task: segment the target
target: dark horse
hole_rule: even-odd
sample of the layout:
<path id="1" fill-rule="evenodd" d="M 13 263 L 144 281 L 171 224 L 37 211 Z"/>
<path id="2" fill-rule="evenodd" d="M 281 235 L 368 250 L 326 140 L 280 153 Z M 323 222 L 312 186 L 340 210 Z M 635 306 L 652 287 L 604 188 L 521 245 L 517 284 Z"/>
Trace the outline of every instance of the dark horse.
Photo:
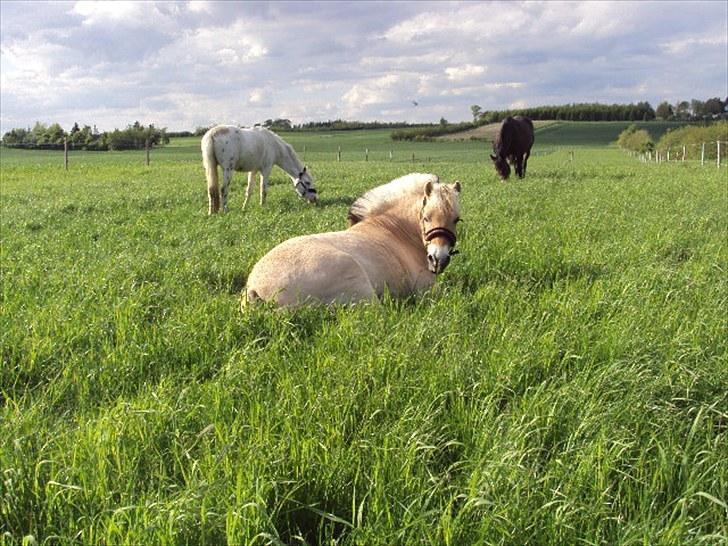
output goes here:
<path id="1" fill-rule="evenodd" d="M 534 140 L 534 129 L 532 121 L 526 117 L 520 116 L 512 117 L 508 116 L 503 121 L 493 143 L 494 154 L 489 155 L 493 161 L 496 169 L 502 180 L 506 180 L 510 175 L 511 170 L 509 164 L 514 164 L 516 172 L 519 178 L 525 177 L 527 163 Z"/>

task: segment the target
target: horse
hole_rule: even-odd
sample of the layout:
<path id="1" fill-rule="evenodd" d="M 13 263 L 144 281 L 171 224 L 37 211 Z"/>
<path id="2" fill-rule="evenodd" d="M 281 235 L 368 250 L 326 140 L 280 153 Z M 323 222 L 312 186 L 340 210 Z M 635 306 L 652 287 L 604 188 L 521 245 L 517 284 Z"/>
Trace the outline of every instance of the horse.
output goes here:
<path id="1" fill-rule="evenodd" d="M 503 120 L 493 143 L 493 151 L 496 153 L 489 156 L 494 163 L 497 172 L 504 181 L 509 178 L 511 170 L 509 164 L 515 164 L 515 169 L 519 179 L 525 176 L 527 163 L 534 140 L 534 129 L 532 121 L 528 117 L 519 116 L 513 117 L 509 116 Z"/>
<path id="2" fill-rule="evenodd" d="M 460 213 L 459 199 L 461 183 L 443 184 L 435 174 L 411 173 L 370 190 L 354 201 L 348 212 L 348 226 L 347 230 L 299 236 L 285 241 L 272 249 L 254 265 L 242 295 L 241 308 L 253 302 L 266 301 L 281 307 L 294 307 L 305 303 L 342 304 L 378 300 L 386 291 L 394 297 L 402 297 L 428 289 L 449 264 L 457 240 L 456 227 Z"/>
<path id="3" fill-rule="evenodd" d="M 248 180 L 243 208 L 245 209 L 251 194 L 253 180 L 256 172 L 260 172 L 260 205 L 263 206 L 266 198 L 269 178 L 273 165 L 277 165 L 290 176 L 295 190 L 299 196 L 311 203 L 317 203 L 317 194 L 313 179 L 307 169 L 298 158 L 293 148 L 276 134 L 262 127 L 257 127 L 250 129 L 227 125 L 219 125 L 208 130 L 201 140 L 202 159 L 205 170 L 209 197 L 209 215 L 219 212 L 221 200 L 223 211 L 227 212 L 228 192 L 234 170 L 248 172 Z M 223 168 L 223 183 L 221 188 L 218 187 L 218 164 Z"/>

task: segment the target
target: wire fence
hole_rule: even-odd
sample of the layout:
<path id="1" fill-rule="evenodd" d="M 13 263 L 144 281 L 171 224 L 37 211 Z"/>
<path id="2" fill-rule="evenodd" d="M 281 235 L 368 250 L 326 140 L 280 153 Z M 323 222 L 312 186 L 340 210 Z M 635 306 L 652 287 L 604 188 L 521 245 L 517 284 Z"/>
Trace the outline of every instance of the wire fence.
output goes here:
<path id="1" fill-rule="evenodd" d="M 641 162 L 650 163 L 678 162 L 693 161 L 700 161 L 701 166 L 715 162 L 717 168 L 725 164 L 728 157 L 728 141 L 717 140 L 717 141 L 687 144 L 670 147 L 665 150 L 657 150 L 640 153 L 632 152 L 631 155 L 639 158 Z"/>

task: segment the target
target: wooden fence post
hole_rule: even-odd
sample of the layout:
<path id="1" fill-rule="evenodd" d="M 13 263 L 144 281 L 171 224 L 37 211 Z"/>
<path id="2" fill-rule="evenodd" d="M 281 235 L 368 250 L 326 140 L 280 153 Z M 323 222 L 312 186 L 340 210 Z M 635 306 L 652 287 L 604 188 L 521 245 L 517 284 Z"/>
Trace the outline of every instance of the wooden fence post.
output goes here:
<path id="1" fill-rule="evenodd" d="M 412 162 L 414 165 L 415 161 L 415 154 L 413 151 L 412 156 Z"/>
<path id="2" fill-rule="evenodd" d="M 365 148 L 365 161 L 368 161 L 368 156 L 369 152 L 368 148 Z"/>
<path id="3" fill-rule="evenodd" d="M 721 145 L 720 147 L 721 142 L 719 139 L 717 142 L 717 167 L 720 167 L 721 161 Z"/>
<path id="4" fill-rule="evenodd" d="M 339 145 L 337 148 L 337 161 L 341 162 L 341 148 Z"/>
<path id="5" fill-rule="evenodd" d="M 306 146 L 304 143 L 303 148 L 303 162 L 305 163 L 306 150 Z"/>
<path id="6" fill-rule="evenodd" d="M 392 161 L 393 159 L 393 152 L 390 148 L 389 153 L 389 160 Z"/>
<path id="7" fill-rule="evenodd" d="M 686 157 L 686 147 L 687 146 L 683 145 L 682 154 L 682 162 L 684 162 Z"/>
<path id="8" fill-rule="evenodd" d="M 145 143 L 146 161 L 146 166 L 149 166 L 150 162 L 150 140 L 151 139 L 147 138 Z"/>
<path id="9" fill-rule="evenodd" d="M 704 166 L 705 162 L 705 143 L 703 142 L 701 146 L 701 166 Z"/>
<path id="10" fill-rule="evenodd" d="M 68 141 L 67 137 L 64 137 L 64 168 L 67 172 L 68 168 L 68 162 L 69 164 L 68 157 Z"/>

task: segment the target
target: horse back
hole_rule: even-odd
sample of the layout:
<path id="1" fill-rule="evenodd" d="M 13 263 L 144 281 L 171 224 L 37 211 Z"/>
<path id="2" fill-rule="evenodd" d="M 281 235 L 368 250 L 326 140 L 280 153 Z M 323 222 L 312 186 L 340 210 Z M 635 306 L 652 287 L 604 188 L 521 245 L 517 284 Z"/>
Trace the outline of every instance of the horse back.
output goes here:
<path id="1" fill-rule="evenodd" d="M 277 151 L 276 144 L 270 137 L 269 133 L 254 129 L 248 129 L 227 125 L 222 125 L 211 129 L 208 133 L 213 141 L 215 154 L 218 164 L 226 169 L 249 172 L 253 171 L 270 170 L 275 160 Z"/>
<path id="2" fill-rule="evenodd" d="M 502 157 L 522 154 L 531 150 L 534 140 L 534 132 L 532 120 L 524 116 L 518 116 L 514 117 L 508 116 L 502 122 L 493 144 L 494 151 Z"/>

